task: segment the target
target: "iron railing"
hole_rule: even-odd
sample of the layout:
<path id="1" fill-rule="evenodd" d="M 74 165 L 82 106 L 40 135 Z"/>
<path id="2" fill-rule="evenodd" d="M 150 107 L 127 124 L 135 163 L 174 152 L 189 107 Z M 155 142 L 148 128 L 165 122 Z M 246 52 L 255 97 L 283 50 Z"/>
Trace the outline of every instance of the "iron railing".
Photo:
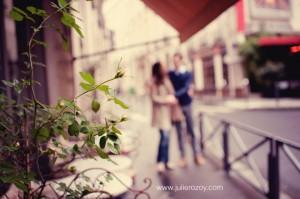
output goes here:
<path id="1" fill-rule="evenodd" d="M 281 149 L 283 152 L 299 173 L 300 171 L 300 162 L 289 148 L 292 148 L 300 151 L 300 144 L 272 134 L 266 131 L 238 122 L 232 120 L 226 119 L 207 113 L 201 112 L 199 116 L 200 138 L 200 147 L 204 153 L 206 146 L 217 134 L 222 133 L 222 147 L 223 168 L 228 175 L 231 170 L 236 171 L 246 182 L 270 199 L 280 199 L 280 158 L 279 153 Z M 268 163 L 267 170 L 267 180 L 263 175 L 252 156 L 250 156 L 255 150 L 266 144 L 269 144 L 269 150 L 266 158 Z M 237 170 L 232 166 L 243 159 L 245 159 L 253 173 L 259 184 L 259 186 L 255 186 L 250 180 L 246 178 Z M 249 148 L 247 146 L 239 133 L 239 130 L 249 134 L 257 136 L 262 139 Z M 242 152 L 236 157 L 232 157 L 230 150 L 230 146 L 231 139 L 234 139 L 238 147 Z M 209 119 L 217 120 L 217 125 L 210 125 Z M 208 133 L 206 132 L 206 128 L 209 123 L 212 130 Z"/>

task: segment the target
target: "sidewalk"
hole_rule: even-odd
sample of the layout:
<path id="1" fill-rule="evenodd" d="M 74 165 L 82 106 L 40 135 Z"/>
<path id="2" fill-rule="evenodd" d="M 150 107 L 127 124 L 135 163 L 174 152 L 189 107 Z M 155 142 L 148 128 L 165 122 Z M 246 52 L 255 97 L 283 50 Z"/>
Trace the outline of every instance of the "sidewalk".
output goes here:
<path id="1" fill-rule="evenodd" d="M 152 198 L 167 199 L 185 199 L 183 198 L 196 199 L 202 198 L 227 199 L 235 198 L 244 199 L 249 199 L 256 198 L 258 199 L 265 198 L 233 174 L 228 176 L 225 173 L 222 168 L 220 160 L 207 159 L 207 164 L 201 167 L 195 166 L 192 160 L 191 151 L 188 143 L 186 144 L 189 166 L 185 169 L 177 168 L 173 171 L 169 171 L 161 175 L 156 172 L 156 165 L 155 163 L 157 151 L 157 147 L 159 139 L 159 135 L 156 129 L 151 128 L 148 116 L 150 115 L 146 113 L 139 117 L 145 118 L 135 123 L 140 136 L 140 142 L 137 154 L 133 162 L 136 173 L 134 189 L 141 189 L 145 186 L 144 179 L 149 177 L 152 181 L 152 185 L 148 192 Z M 170 155 L 171 162 L 176 164 L 179 157 L 175 132 L 171 132 Z M 161 190 L 171 188 L 176 189 L 176 187 L 197 186 L 221 186 L 222 190 L 207 191 L 199 190 L 181 190 L 177 191 L 173 190 Z M 132 198 L 132 194 L 128 193 L 125 197 L 125 199 Z"/>
<path id="2" fill-rule="evenodd" d="M 261 98 L 248 98 L 246 99 L 235 99 L 225 100 L 224 102 L 224 106 L 229 108 L 236 109 L 287 109 L 300 108 L 300 99 L 286 98 L 275 99 Z"/>
<path id="3" fill-rule="evenodd" d="M 199 98 L 194 100 L 194 105 L 196 105 L 197 114 L 200 111 L 213 112 L 220 113 L 237 111 L 246 110 L 279 110 L 296 109 L 300 109 L 300 99 L 294 98 L 285 98 L 275 99 L 255 97 L 245 98 L 241 99 L 237 98 L 229 99 L 218 98 L 212 97 L 214 98 Z"/>

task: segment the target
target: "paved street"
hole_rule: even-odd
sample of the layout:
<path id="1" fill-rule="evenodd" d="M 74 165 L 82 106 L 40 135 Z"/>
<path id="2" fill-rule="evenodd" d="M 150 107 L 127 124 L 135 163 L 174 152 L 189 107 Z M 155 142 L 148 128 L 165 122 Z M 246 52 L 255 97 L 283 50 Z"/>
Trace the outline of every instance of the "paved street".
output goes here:
<path id="1" fill-rule="evenodd" d="M 134 160 L 134 166 L 137 172 L 136 175 L 136 185 L 134 188 L 138 189 L 144 187 L 143 180 L 148 177 L 152 180 L 152 185 L 149 191 L 151 198 L 170 199 L 180 199 L 187 198 L 191 199 L 206 198 L 240 198 L 238 199 L 264 198 L 236 176 L 226 176 L 222 169 L 222 166 L 219 161 L 208 160 L 206 165 L 199 167 L 195 166 L 192 160 L 191 153 L 191 149 L 187 146 L 189 157 L 189 166 L 185 169 L 176 168 L 175 170 L 166 172 L 165 174 L 159 175 L 156 170 L 155 159 L 156 161 L 157 148 L 159 137 L 156 129 L 151 128 L 149 121 L 148 114 L 144 114 L 143 116 L 135 116 L 136 121 L 130 121 L 136 125 L 131 126 L 136 130 L 140 131 L 140 142 L 138 152 Z M 191 185 L 197 186 L 218 185 L 223 186 L 223 190 L 215 191 L 167 191 L 157 190 L 160 185 L 170 186 Z M 178 153 L 175 132 L 172 132 L 171 137 L 171 144 L 170 148 L 171 162 L 176 164 L 178 160 Z M 132 195 L 129 193 L 126 198 L 132 198 Z M 144 111 L 147 112 L 147 106 L 144 106 Z"/>
<path id="2" fill-rule="evenodd" d="M 185 170 L 179 168 L 164 175 L 158 175 L 155 169 L 155 163 L 158 139 L 158 134 L 155 129 L 151 128 L 150 121 L 150 107 L 149 100 L 147 98 L 136 100 L 132 99 L 130 103 L 135 105 L 131 108 L 135 114 L 131 121 L 131 129 L 140 132 L 140 146 L 134 162 L 137 173 L 136 183 L 136 187 L 143 187 L 143 178 L 150 177 L 153 182 L 150 192 L 152 198 L 206 198 L 210 197 L 215 198 L 259 198 L 262 196 L 245 183 L 233 173 L 227 177 L 222 169 L 221 160 L 219 159 L 208 157 L 208 163 L 202 167 L 197 167 L 193 165 L 191 157 L 189 160 L 190 166 Z M 276 110 L 262 110 L 234 111 L 225 109 L 226 111 L 215 112 L 218 116 L 237 121 L 268 131 L 273 134 L 299 142 L 300 138 L 298 135 L 300 124 L 297 119 L 300 118 L 300 110 L 296 109 Z M 293 198 L 299 198 L 300 192 L 300 188 L 297 183 L 300 181 L 300 175 L 284 156 L 281 152 L 281 176 L 282 182 L 281 187 L 283 191 Z M 157 186 L 162 185 L 224 185 L 224 191 L 199 192 L 191 191 L 181 191 L 177 192 L 171 191 L 163 191 L 157 190 Z M 267 173 L 266 167 L 267 163 L 266 159 L 269 146 L 265 145 L 260 148 L 253 153 L 253 156 L 265 178 Z M 174 132 L 171 135 L 171 147 L 170 151 L 171 159 L 175 164 L 178 159 L 177 141 Z M 255 136 L 250 136 L 241 131 L 239 131 L 245 143 L 249 147 L 260 139 Z M 238 156 L 240 152 L 236 147 L 234 142 L 231 142 L 231 151 L 232 157 Z M 217 108 L 214 106 L 210 109 L 218 110 L 222 110 Z M 299 157 L 300 153 L 294 152 Z M 198 107 L 195 102 L 194 106 Z M 206 106 L 206 110 L 210 108 Z M 196 121 L 196 114 L 194 112 Z"/>

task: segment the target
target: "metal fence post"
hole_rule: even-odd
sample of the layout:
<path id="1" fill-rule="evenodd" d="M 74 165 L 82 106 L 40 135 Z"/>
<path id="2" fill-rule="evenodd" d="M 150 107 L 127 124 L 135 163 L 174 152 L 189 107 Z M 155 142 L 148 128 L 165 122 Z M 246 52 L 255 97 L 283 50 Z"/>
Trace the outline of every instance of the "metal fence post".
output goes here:
<path id="1" fill-rule="evenodd" d="M 224 151 L 223 164 L 224 170 L 228 173 L 230 171 L 229 156 L 229 137 L 228 133 L 229 127 L 229 123 L 225 122 L 223 122 L 224 127 L 223 134 L 223 153 Z"/>
<path id="2" fill-rule="evenodd" d="M 279 199 L 280 197 L 280 182 L 279 163 L 279 144 L 281 144 L 277 141 L 272 139 L 270 141 L 270 151 L 268 155 L 268 183 L 269 187 L 268 198 L 271 199 Z"/>
<path id="3" fill-rule="evenodd" d="M 200 138 L 200 147 L 202 152 L 204 152 L 205 147 L 204 143 L 205 145 L 204 140 L 204 117 L 203 113 L 200 113 L 199 116 L 199 122 Z"/>

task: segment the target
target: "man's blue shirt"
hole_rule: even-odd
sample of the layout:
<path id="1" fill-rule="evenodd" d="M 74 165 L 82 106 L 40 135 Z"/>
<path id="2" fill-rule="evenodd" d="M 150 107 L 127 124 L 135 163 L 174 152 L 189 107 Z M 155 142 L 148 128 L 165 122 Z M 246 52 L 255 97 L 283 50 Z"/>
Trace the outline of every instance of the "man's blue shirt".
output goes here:
<path id="1" fill-rule="evenodd" d="M 189 96 L 188 91 L 193 79 L 193 76 L 191 72 L 185 71 L 186 72 L 169 71 L 169 77 L 171 81 L 175 91 L 175 96 L 178 100 L 180 105 L 183 106 L 191 104 L 192 100 L 193 99 Z"/>

